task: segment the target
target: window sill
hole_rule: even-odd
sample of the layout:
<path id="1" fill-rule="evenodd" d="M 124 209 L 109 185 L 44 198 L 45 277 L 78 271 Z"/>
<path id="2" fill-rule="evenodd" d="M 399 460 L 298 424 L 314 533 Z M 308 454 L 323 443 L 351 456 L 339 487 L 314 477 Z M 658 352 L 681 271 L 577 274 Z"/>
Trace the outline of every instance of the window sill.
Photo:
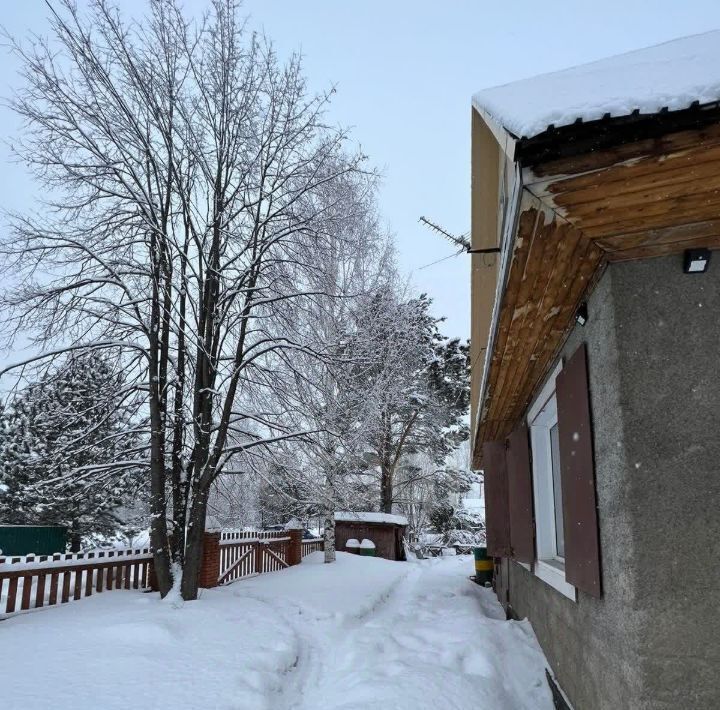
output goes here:
<path id="1" fill-rule="evenodd" d="M 541 560 L 537 560 L 534 565 L 534 574 L 562 594 L 574 602 L 577 602 L 576 588 L 571 584 L 566 581 L 563 567 L 558 563 Z"/>

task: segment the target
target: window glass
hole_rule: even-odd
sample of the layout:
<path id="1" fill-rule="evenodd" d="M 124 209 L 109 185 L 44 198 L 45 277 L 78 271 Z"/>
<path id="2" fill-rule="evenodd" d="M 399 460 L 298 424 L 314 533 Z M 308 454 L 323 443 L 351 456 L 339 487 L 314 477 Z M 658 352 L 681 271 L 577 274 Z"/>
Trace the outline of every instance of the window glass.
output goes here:
<path id="1" fill-rule="evenodd" d="M 565 554 L 564 549 L 564 531 L 562 497 L 559 447 L 558 426 L 556 422 L 550 430 L 550 435 L 552 466 L 552 475 L 554 506 L 556 542 L 557 555 L 564 559 Z"/>

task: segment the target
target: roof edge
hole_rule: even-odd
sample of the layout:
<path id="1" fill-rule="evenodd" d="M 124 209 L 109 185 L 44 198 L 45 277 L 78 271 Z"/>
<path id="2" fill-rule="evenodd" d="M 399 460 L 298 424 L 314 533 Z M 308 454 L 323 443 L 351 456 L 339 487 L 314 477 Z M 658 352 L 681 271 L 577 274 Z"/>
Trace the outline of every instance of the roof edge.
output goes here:
<path id="1" fill-rule="evenodd" d="M 484 403 L 487 395 L 487 385 L 492 357 L 498 331 L 500 307 L 505 289 L 518 229 L 518 218 L 521 206 L 523 193 L 522 172 L 518 163 L 516 162 L 511 196 L 504 211 L 501 238 L 500 266 L 496 284 L 495 295 L 493 303 L 486 351 L 478 396 L 478 405 L 476 411 L 475 429 L 472 433 L 472 462 L 481 461 L 482 452 L 475 451 L 483 418 Z"/>
<path id="2" fill-rule="evenodd" d="M 508 130 L 500 123 L 488 112 L 473 100 L 472 105 L 473 108 L 485 123 L 493 135 L 500 148 L 507 156 L 511 161 L 515 161 L 516 147 L 518 139 L 513 133 Z"/>
<path id="3" fill-rule="evenodd" d="M 573 157 L 595 151 L 606 150 L 622 144 L 657 138 L 670 133 L 702 128 L 720 121 L 720 101 L 703 104 L 696 102 L 687 108 L 671 111 L 666 109 L 650 114 L 641 114 L 638 110 L 626 116 L 606 116 L 600 119 L 585 122 L 578 118 L 575 123 L 557 128 L 549 126 L 547 130 L 532 137 L 517 139 L 515 146 L 515 159 L 524 167 L 531 167 L 555 160 Z"/>

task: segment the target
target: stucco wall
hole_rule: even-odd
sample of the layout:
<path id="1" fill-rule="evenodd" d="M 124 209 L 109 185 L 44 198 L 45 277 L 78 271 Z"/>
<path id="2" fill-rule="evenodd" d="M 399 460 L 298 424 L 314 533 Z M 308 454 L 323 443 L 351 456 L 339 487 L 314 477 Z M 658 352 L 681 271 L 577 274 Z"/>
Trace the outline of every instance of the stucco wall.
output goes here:
<path id="1" fill-rule="evenodd" d="M 588 301 L 589 320 L 584 328 L 576 327 L 562 350 L 569 357 L 583 340 L 587 343 L 593 420 L 604 593 L 600 600 L 580 593 L 575 604 L 516 564 L 510 562 L 510 602 L 516 615 L 529 617 L 561 685 L 577 710 L 620 708 L 647 709 L 720 707 L 720 538 L 720 263 L 704 275 L 684 275 L 679 256 L 609 266 Z"/>
<path id="2" fill-rule="evenodd" d="M 613 289 L 620 347 L 623 420 L 628 479 L 628 505 L 632 513 L 632 535 L 636 551 L 636 593 L 647 621 L 639 630 L 639 650 L 644 689 L 640 709 L 664 710 L 672 708 L 720 708 L 720 252 L 716 252 L 707 274 L 683 275 L 680 256 L 630 263 L 613 269 Z"/>

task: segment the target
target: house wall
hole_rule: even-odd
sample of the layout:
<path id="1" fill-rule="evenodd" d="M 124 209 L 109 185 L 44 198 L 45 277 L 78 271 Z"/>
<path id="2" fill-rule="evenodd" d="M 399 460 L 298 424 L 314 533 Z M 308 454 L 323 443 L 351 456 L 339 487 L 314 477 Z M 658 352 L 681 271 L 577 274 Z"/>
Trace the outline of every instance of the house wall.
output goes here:
<path id="1" fill-rule="evenodd" d="M 471 234 L 472 249 L 492 248 L 498 245 L 498 223 L 499 185 L 501 173 L 501 151 L 491 131 L 474 109 L 472 113 Z M 475 430 L 479 395 L 497 278 L 498 255 L 472 254 L 471 259 L 471 369 L 471 431 Z"/>
<path id="2" fill-rule="evenodd" d="M 673 708 L 719 708 L 720 700 L 720 252 L 715 252 L 709 271 L 703 275 L 682 273 L 682 256 L 627 263 L 612 274 L 619 333 L 625 457 L 629 481 L 627 498 L 637 559 L 635 588 L 646 622 L 639 629 L 639 652 L 644 689 L 640 710 L 669 710 Z"/>
<path id="3" fill-rule="evenodd" d="M 647 709 L 720 707 L 720 633 L 717 610 L 720 606 L 720 425 L 720 265 L 714 263 L 705 275 L 683 275 L 681 256 L 610 265 L 588 300 L 589 320 L 584 328 L 575 326 L 561 352 L 568 358 L 583 340 L 587 345 L 593 422 L 604 596 L 598 600 L 579 592 L 576 604 L 513 562 L 504 562 L 509 580 L 509 602 L 515 615 L 529 618 L 562 688 L 577 710 L 621 708 Z"/>

